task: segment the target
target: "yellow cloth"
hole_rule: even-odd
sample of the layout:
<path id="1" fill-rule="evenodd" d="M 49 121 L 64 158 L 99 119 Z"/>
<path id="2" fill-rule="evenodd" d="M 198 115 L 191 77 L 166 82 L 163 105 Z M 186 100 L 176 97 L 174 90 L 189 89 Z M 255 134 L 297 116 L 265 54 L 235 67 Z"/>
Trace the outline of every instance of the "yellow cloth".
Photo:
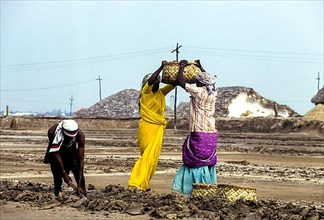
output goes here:
<path id="1" fill-rule="evenodd" d="M 153 176 L 155 172 L 157 165 L 159 156 L 161 151 L 163 140 L 164 131 L 166 126 L 166 121 L 164 117 L 164 112 L 166 105 L 165 99 L 165 95 L 173 89 L 174 87 L 170 85 L 166 85 L 166 86 L 160 89 L 155 93 L 151 92 L 153 86 L 149 86 L 147 82 L 143 88 L 141 93 L 140 106 L 141 120 L 140 118 L 138 133 L 138 143 L 141 156 L 134 165 L 128 184 L 129 185 L 143 190 L 148 188 L 149 182 Z"/>

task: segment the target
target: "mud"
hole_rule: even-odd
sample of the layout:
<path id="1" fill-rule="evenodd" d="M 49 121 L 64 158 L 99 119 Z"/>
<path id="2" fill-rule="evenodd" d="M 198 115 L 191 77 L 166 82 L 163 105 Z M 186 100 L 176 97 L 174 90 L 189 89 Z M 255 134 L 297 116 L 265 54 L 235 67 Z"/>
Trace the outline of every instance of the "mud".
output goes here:
<path id="1" fill-rule="evenodd" d="M 64 192 L 58 197 L 54 197 L 52 193 L 52 186 L 42 183 L 22 182 L 3 180 L 0 183 L 0 204 L 4 204 L 8 201 L 22 202 L 32 206 L 36 206 L 41 209 L 51 209 L 60 206 L 67 206 L 75 208 L 82 211 L 91 212 L 91 211 L 112 213 L 110 212 L 126 213 L 130 215 L 147 215 L 154 218 L 173 219 L 181 218 L 214 219 L 271 219 L 275 218 L 280 219 L 324 219 L 324 204 L 317 202 L 285 202 L 267 199 L 262 199 L 255 202 L 251 201 L 239 200 L 232 202 L 211 197 L 192 197 L 180 195 L 176 193 L 167 193 L 161 194 L 153 192 L 149 189 L 144 191 L 141 190 L 131 189 L 116 185 L 109 185 L 101 190 L 95 190 L 92 186 L 88 187 L 88 194 L 87 198 L 80 198 L 71 192 Z"/>
<path id="2" fill-rule="evenodd" d="M 312 126 L 308 130 L 304 128 L 302 132 L 275 132 L 269 133 L 226 130 L 219 130 L 217 177 L 218 183 L 239 185 L 257 188 L 257 202 L 238 200 L 234 203 L 214 197 L 195 197 L 182 195 L 171 190 L 172 181 L 175 173 L 181 163 L 181 146 L 187 135 L 187 130 L 178 129 L 175 134 L 174 129 L 166 129 L 164 143 L 156 173 L 151 182 L 149 190 L 143 191 L 127 188 L 127 182 L 132 168 L 139 155 L 137 145 L 137 129 L 129 126 L 130 122 L 123 121 L 124 127 L 106 122 L 106 129 L 100 120 L 100 129 L 94 129 L 96 121 L 92 120 L 90 125 L 83 128 L 86 135 L 85 173 L 88 191 L 87 199 L 79 198 L 66 185 L 60 197 L 56 198 L 53 193 L 52 177 L 48 164 L 41 163 L 47 146 L 46 128 L 42 126 L 22 129 L 23 125 L 19 122 L 20 129 L 12 129 L 6 128 L 1 130 L 0 167 L 0 189 L 1 219 L 36 219 L 39 214 L 46 219 L 189 219 L 324 219 L 324 135 L 315 131 Z"/>

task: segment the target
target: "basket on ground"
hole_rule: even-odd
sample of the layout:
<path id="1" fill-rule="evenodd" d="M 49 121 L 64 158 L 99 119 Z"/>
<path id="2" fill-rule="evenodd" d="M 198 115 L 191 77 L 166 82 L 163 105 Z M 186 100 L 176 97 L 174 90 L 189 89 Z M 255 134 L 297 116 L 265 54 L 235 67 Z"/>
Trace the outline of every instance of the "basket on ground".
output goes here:
<path id="1" fill-rule="evenodd" d="M 180 62 L 178 61 L 170 61 L 172 62 L 168 62 L 163 69 L 162 76 L 162 82 L 168 84 L 172 84 L 176 82 L 176 80 L 180 64 Z M 184 68 L 183 77 L 185 82 L 188 83 L 195 83 L 196 76 L 201 72 L 199 68 L 195 65 L 195 62 L 188 62 L 188 65 Z"/>
<path id="2" fill-rule="evenodd" d="M 257 200 L 256 193 L 256 189 L 252 187 L 239 186 L 223 184 L 200 184 L 194 183 L 193 186 L 192 196 L 214 196 L 225 199 L 232 202 L 234 201 L 242 198 L 246 200 L 255 201 Z"/>

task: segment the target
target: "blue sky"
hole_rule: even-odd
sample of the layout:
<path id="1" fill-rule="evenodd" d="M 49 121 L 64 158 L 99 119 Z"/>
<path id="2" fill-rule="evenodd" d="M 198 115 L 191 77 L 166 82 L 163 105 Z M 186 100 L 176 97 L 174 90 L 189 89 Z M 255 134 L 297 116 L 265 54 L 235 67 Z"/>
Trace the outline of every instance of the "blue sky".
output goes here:
<path id="1" fill-rule="evenodd" d="M 195 60 L 199 58 L 207 71 L 217 75 L 217 87 L 242 86 L 251 87 L 262 96 L 289 106 L 302 115 L 314 106 L 310 101 L 317 91 L 317 74 L 320 73 L 320 87 L 323 87 L 323 71 L 323 1 L 1 1 L 1 111 L 8 105 L 12 111 L 43 111 L 58 109 L 70 111 L 70 99 L 73 95 L 73 110 L 89 107 L 99 101 L 99 86 L 98 75 L 102 80 L 102 98 L 112 95 L 124 89 L 139 89 L 141 80 L 144 75 L 157 69 L 162 60 L 175 60 L 175 54 L 171 52 L 177 43 L 181 44 L 179 59 Z M 188 95 L 178 88 L 178 101 L 188 101 Z M 167 105 L 171 103 L 171 94 L 167 98 Z"/>

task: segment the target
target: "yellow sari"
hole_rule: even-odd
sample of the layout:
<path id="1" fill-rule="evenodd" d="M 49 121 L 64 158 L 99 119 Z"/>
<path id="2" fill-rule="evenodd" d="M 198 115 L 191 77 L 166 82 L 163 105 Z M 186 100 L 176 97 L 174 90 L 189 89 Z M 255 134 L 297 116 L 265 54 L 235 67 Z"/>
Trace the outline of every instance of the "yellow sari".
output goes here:
<path id="1" fill-rule="evenodd" d="M 161 151 L 163 140 L 164 131 L 166 126 L 166 121 L 164 117 L 164 112 L 166 105 L 165 99 L 165 95 L 171 91 L 174 87 L 171 85 L 167 85 L 160 89 L 155 93 L 152 92 L 153 85 L 149 86 L 147 82 L 143 88 L 141 92 L 140 107 L 141 118 L 139 123 L 138 136 L 138 143 L 141 156 L 137 161 L 134 166 L 129 180 L 127 185 L 140 189 L 144 190 L 148 188 L 149 182 L 152 178 L 156 170 L 157 165 L 159 156 Z"/>

